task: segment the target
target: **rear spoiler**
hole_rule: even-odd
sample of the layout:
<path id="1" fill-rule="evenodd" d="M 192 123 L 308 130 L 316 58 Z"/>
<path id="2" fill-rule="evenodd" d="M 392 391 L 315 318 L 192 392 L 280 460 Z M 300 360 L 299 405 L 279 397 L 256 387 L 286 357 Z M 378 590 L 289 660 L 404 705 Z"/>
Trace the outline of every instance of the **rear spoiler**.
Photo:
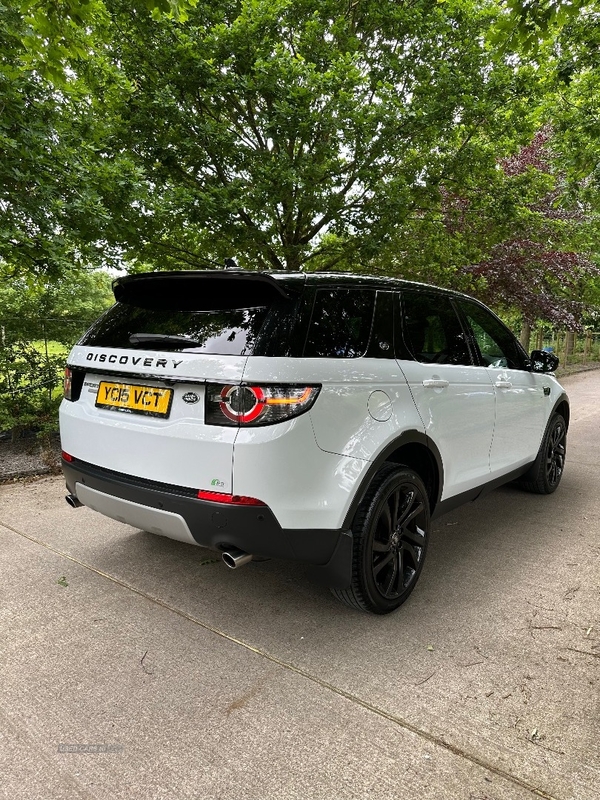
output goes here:
<path id="1" fill-rule="evenodd" d="M 275 302 L 295 298 L 302 287 L 303 281 L 299 282 L 298 288 L 287 285 L 269 274 L 230 270 L 216 271 L 181 271 L 142 273 L 120 277 L 113 281 L 112 287 L 115 298 L 118 302 L 143 308 L 188 311 L 201 311 L 235 309 L 269 306 Z"/>

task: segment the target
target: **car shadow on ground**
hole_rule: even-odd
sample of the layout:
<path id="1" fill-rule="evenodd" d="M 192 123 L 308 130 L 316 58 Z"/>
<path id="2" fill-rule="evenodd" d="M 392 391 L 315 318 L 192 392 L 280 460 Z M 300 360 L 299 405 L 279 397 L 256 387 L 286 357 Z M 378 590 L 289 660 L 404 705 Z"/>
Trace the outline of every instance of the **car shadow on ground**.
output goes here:
<path id="1" fill-rule="evenodd" d="M 201 619 L 226 622 L 231 619 L 251 621 L 255 614 L 299 620 L 320 619 L 322 625 L 335 627 L 343 619 L 358 625 L 410 626 L 413 616 L 420 626 L 451 614 L 480 616 L 482 608 L 497 609 L 502 597 L 512 594 L 536 575 L 547 544 L 545 537 L 559 535 L 561 495 L 569 491 L 566 484 L 555 495 L 544 497 L 528 494 L 513 486 L 504 487 L 435 521 L 423 573 L 413 595 L 398 613 L 383 617 L 364 614 L 339 604 L 326 589 L 311 582 L 303 565 L 275 560 L 254 562 L 233 572 L 223 564 L 218 553 L 124 527 L 122 538 L 111 537 L 110 547 L 98 540 L 92 546 L 94 566 Z"/>

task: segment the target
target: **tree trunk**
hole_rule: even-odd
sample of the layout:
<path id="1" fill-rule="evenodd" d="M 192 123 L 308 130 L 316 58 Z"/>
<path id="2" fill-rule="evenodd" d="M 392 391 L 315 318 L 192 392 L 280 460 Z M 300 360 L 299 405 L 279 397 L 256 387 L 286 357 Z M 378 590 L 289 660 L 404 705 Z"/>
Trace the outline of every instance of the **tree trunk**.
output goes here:
<path id="1" fill-rule="evenodd" d="M 544 332 L 543 328 L 539 328 L 537 332 L 536 337 L 536 349 L 541 350 L 543 349 Z"/>
<path id="2" fill-rule="evenodd" d="M 574 353 L 575 347 L 576 335 L 574 331 L 567 331 L 565 339 L 565 360 Z"/>
<path id="3" fill-rule="evenodd" d="M 529 352 L 530 341 L 531 335 L 531 327 L 529 322 L 523 320 L 520 336 L 520 342 L 528 354 Z"/>

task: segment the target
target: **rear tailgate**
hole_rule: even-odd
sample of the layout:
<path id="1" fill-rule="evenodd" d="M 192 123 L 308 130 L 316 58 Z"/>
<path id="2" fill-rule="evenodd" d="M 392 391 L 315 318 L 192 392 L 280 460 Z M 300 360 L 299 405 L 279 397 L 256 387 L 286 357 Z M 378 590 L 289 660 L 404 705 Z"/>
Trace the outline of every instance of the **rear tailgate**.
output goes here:
<path id="1" fill-rule="evenodd" d="M 61 436 L 63 449 L 75 458 L 119 473 L 177 486 L 231 492 L 233 447 L 238 428 L 204 424 L 204 395 L 207 381 L 225 384 L 241 382 L 248 356 L 261 349 L 279 347 L 289 330 L 304 276 L 291 281 L 292 287 L 264 274 L 233 271 L 144 273 L 117 278 L 112 285 L 117 303 L 95 322 L 71 352 L 68 363 L 74 370 L 74 394 L 61 405 Z"/>
<path id="2" fill-rule="evenodd" d="M 63 450 L 81 460 L 125 474 L 172 485 L 231 492 L 233 445 L 238 429 L 204 425 L 204 397 L 206 381 L 240 382 L 247 357 L 131 350 L 115 350 L 78 346 L 70 353 L 69 364 L 87 369 L 79 398 L 76 402 L 63 401 L 61 408 L 61 437 Z"/>

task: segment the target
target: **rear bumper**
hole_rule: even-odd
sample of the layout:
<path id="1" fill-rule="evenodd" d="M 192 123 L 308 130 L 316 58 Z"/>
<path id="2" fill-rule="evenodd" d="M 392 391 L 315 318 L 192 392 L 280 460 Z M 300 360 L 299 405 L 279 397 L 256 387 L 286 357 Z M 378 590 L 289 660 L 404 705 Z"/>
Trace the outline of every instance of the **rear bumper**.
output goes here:
<path id="1" fill-rule="evenodd" d="M 234 506 L 198 499 L 193 489 L 154 482 L 105 469 L 74 458 L 70 463 L 63 459 L 62 464 L 68 490 L 83 503 L 123 522 L 173 538 L 194 543 L 213 550 L 222 551 L 234 547 L 257 556 L 297 561 L 309 565 L 311 577 L 320 583 L 336 588 L 346 588 L 350 585 L 352 558 L 352 535 L 346 530 L 283 529 L 267 506 Z"/>

